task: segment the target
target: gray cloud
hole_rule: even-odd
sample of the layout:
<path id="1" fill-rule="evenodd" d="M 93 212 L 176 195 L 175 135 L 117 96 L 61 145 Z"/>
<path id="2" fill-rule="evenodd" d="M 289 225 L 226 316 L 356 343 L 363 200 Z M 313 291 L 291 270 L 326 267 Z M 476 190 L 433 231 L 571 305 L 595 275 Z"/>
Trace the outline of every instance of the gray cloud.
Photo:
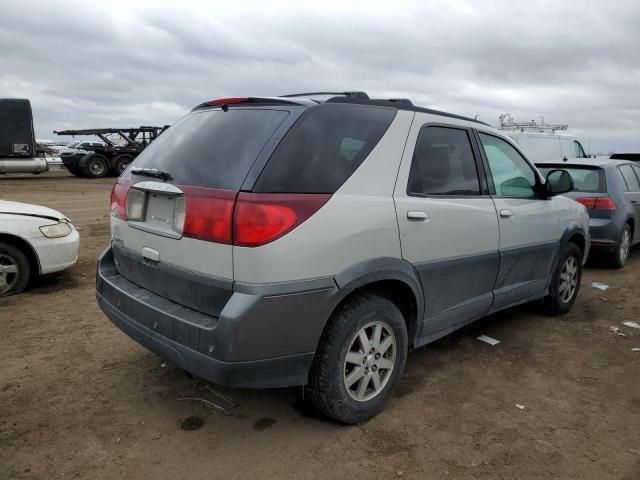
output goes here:
<path id="1" fill-rule="evenodd" d="M 323 2 L 313 6 L 300 2 L 236 2 L 231 5 L 185 1 L 178 5 L 162 1 L 134 3 L 61 1 L 43 2 L 0 0 L 0 96 L 25 96 L 32 100 L 38 137 L 51 138 L 53 129 L 99 126 L 171 123 L 203 100 L 230 95 L 274 95 L 297 91 L 360 89 L 376 96 L 410 97 L 415 103 L 480 118 L 495 125 L 499 113 L 508 112 L 525 121 L 543 115 L 547 121 L 565 123 L 595 151 L 640 150 L 640 53 L 640 3 L 634 0 L 602 2 L 581 1 L 407 2 Z"/>

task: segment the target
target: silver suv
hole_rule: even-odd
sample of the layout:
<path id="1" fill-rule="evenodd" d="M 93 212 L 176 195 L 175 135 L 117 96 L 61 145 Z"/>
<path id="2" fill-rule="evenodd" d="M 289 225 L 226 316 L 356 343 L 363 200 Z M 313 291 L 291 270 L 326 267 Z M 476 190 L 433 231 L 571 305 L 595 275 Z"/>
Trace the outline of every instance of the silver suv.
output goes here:
<path id="1" fill-rule="evenodd" d="M 200 104 L 155 141 L 126 170 L 113 188 L 111 202 L 111 245 L 102 255 L 98 264 L 97 297 L 99 305 L 114 324 L 143 346 L 191 373 L 228 386 L 263 388 L 306 385 L 305 397 L 329 417 L 345 423 L 361 422 L 382 410 L 402 375 L 409 348 L 423 346 L 485 315 L 525 302 L 540 300 L 551 315 L 569 311 L 579 290 L 583 259 L 589 250 L 588 215 L 583 205 L 558 195 L 571 189 L 572 179 L 565 171 L 551 170 L 545 179 L 505 135 L 486 124 L 460 116 L 413 106 L 409 100 L 373 100 L 361 91 L 333 96 L 325 101 L 294 96 L 269 98 L 228 98 Z"/>

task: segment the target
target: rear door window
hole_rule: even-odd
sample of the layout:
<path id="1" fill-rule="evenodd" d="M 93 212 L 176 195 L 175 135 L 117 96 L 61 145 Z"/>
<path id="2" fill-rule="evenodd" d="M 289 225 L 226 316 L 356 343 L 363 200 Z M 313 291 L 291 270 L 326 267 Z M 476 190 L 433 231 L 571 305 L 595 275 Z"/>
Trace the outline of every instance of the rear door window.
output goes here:
<path id="1" fill-rule="evenodd" d="M 319 193 L 334 193 L 355 171 L 378 143 L 390 125 L 397 111 L 391 108 L 346 104 L 323 104 L 311 108 L 298 120 L 285 136 L 270 159 L 255 185 L 254 192 Z"/>
<path id="2" fill-rule="evenodd" d="M 467 131 L 455 128 L 428 126 L 422 129 L 417 140 L 408 183 L 408 194 L 416 196 L 429 195 L 480 195 L 480 187 L 477 169 Z"/>
<path id="3" fill-rule="evenodd" d="M 638 179 L 635 174 L 631 165 L 623 165 L 618 168 L 623 177 L 627 187 L 627 191 L 634 192 L 640 192 L 640 183 Z"/>
<path id="4" fill-rule="evenodd" d="M 277 128 L 287 117 L 288 111 L 253 108 L 229 108 L 226 112 L 218 109 L 195 112 L 184 117 L 172 126 L 148 146 L 134 161 L 129 168 L 154 168 L 168 173 L 176 184 L 232 190 L 239 190 L 248 172 L 262 149 Z"/>

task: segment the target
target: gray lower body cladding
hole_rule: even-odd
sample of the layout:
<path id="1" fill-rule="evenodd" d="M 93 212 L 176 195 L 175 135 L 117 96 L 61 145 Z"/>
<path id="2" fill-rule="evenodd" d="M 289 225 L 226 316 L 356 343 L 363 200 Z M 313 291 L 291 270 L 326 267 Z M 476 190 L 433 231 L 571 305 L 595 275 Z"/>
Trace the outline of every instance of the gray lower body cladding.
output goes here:
<path id="1" fill-rule="evenodd" d="M 138 285 L 121 274 L 115 264 L 112 249 L 107 249 L 99 259 L 96 292 L 98 304 L 109 319 L 125 333 L 148 349 L 187 371 L 216 383 L 229 386 L 259 388 L 282 387 L 306 384 L 316 347 L 332 308 L 342 295 L 331 279 L 266 286 L 233 285 L 231 293 L 217 316 L 207 314 L 171 300 Z"/>

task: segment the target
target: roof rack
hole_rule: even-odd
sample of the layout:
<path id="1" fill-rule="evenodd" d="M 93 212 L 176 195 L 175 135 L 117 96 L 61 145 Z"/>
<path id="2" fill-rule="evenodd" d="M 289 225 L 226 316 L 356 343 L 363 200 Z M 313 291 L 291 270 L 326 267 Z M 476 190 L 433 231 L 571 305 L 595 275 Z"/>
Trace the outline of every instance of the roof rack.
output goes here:
<path id="1" fill-rule="evenodd" d="M 285 98 L 304 97 L 308 97 L 316 95 L 338 95 L 350 97 L 354 97 L 364 99 L 368 99 L 370 98 L 366 92 L 358 91 L 347 91 L 343 92 L 312 92 L 300 93 L 292 94 L 280 95 L 280 97 Z"/>
<path id="2" fill-rule="evenodd" d="M 544 122 L 544 116 L 539 123 L 532 119 L 530 122 L 515 122 L 513 118 L 510 114 L 506 113 L 499 116 L 500 123 L 498 128 L 501 130 L 518 130 L 522 132 L 527 131 L 534 131 L 543 132 L 548 131 L 552 133 L 558 130 L 568 130 L 568 124 L 548 124 Z"/>

